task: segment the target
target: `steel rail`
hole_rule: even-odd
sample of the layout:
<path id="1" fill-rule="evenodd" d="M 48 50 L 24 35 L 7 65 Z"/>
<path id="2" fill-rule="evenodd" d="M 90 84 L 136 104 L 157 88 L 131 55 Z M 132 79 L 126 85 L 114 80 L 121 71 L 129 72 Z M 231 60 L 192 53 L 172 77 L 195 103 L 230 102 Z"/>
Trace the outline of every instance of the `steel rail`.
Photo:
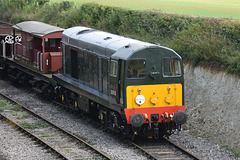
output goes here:
<path id="1" fill-rule="evenodd" d="M 101 151 L 91 145 L 82 139 L 71 133 L 58 126 L 46 119 L 25 107 L 21 104 L 12 99 L 6 95 L 5 95 L 2 93 L 0 93 L 0 96 L 15 104 L 17 104 L 23 108 L 21 109 L 23 109 L 34 116 L 35 116 L 40 119 L 46 122 L 59 130 L 64 133 L 68 135 L 68 136 L 73 138 L 79 141 L 84 144 L 90 149 L 96 153 L 100 155 L 104 158 L 108 160 L 112 160 L 113 159 Z"/>
<path id="2" fill-rule="evenodd" d="M 198 156 L 194 155 L 182 147 L 178 145 L 169 139 L 168 139 L 164 137 L 163 136 L 164 139 L 175 147 L 182 151 L 190 157 L 196 160 L 200 160 L 200 158 Z"/>
<path id="3" fill-rule="evenodd" d="M 144 149 L 140 146 L 133 142 L 129 140 L 128 139 L 128 143 L 129 143 L 135 147 L 136 148 L 140 150 L 145 154 L 146 154 L 148 158 L 154 160 L 158 160 L 158 158 L 154 156 L 149 152 Z"/>
<path id="4" fill-rule="evenodd" d="M 190 158 L 194 159 L 195 160 L 199 160 L 202 158 L 196 157 L 198 156 L 192 154 L 182 147 L 178 145 L 172 141 L 164 137 L 162 138 L 168 142 L 168 143 L 176 148 L 182 152 Z M 162 158 L 160 158 L 155 156 L 150 152 L 143 148 L 142 146 L 135 143 L 129 140 L 128 139 L 128 143 L 129 143 L 135 147 L 136 148 L 140 150 L 145 154 L 147 155 L 149 159 L 158 160 Z"/>

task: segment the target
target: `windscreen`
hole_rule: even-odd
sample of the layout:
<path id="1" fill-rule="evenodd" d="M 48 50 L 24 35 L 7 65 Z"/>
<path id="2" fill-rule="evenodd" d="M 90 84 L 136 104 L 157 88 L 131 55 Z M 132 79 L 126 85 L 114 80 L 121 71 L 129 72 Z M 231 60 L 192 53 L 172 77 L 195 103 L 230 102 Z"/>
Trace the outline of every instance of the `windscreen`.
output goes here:
<path id="1" fill-rule="evenodd" d="M 139 59 L 135 60 L 129 60 L 127 64 L 127 78 L 131 78 L 138 79 L 144 78 L 146 73 L 146 63 L 145 59 Z"/>
<path id="2" fill-rule="evenodd" d="M 163 76 L 170 76 L 172 77 L 177 76 L 181 76 L 181 62 L 179 58 L 175 58 L 167 57 L 168 58 L 163 58 L 162 68 L 163 72 Z"/>

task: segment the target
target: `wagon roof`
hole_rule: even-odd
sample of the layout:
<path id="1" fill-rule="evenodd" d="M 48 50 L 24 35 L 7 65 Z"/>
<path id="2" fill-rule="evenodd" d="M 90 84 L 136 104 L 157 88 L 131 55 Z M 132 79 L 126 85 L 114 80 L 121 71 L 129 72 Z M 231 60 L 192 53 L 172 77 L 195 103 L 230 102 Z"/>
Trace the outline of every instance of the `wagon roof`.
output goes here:
<path id="1" fill-rule="evenodd" d="M 47 24 L 42 22 L 34 21 L 26 21 L 13 25 L 13 29 L 14 28 L 18 30 L 26 32 L 39 37 L 42 37 L 48 34 L 55 32 L 64 31 L 64 29 L 62 28 Z"/>

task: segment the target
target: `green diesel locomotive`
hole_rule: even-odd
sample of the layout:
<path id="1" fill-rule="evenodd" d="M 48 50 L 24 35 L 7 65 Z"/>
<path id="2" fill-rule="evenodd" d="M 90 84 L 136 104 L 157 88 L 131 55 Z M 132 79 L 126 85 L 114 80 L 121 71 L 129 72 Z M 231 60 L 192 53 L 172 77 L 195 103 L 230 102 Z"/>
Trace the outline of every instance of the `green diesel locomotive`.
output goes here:
<path id="1" fill-rule="evenodd" d="M 60 101 L 78 111 L 84 112 L 98 119 L 109 128 L 116 131 L 124 134 L 133 136 L 143 134 L 157 138 L 164 135 L 167 136 L 171 135 L 173 131 L 180 130 L 182 124 L 186 122 L 187 117 L 184 111 L 184 79 L 182 58 L 173 50 L 162 46 L 124 37 L 93 29 L 79 26 L 70 28 L 65 30 L 62 35 L 62 73 L 53 75 L 55 86 L 55 91 Z"/>

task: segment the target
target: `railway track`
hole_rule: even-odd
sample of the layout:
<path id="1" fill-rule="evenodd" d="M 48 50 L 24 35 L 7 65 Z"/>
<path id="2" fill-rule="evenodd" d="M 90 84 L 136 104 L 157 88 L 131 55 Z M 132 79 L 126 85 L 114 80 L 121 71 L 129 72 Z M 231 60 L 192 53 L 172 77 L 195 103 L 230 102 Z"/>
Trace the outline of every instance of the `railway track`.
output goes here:
<path id="1" fill-rule="evenodd" d="M 12 124 L 31 137 L 40 144 L 45 146 L 49 150 L 62 159 L 112 159 L 96 149 L 86 142 L 80 138 L 76 136 L 53 124 L 44 118 L 36 114 L 30 110 L 23 106 L 19 104 L 4 94 L 0 93 L 0 97 L 7 100 L 13 105 L 18 106 L 18 107 L 11 109 L 12 108 L 7 109 L 7 113 L 3 112 L 0 112 L 1 119 L 5 119 Z M 134 142 L 128 141 L 131 145 L 135 147 L 141 151 L 150 159 L 160 160 L 169 159 L 194 159 L 198 160 L 199 158 L 186 151 L 186 150 L 167 139 L 162 139 L 157 141 L 153 139 L 141 138 L 136 138 Z M 31 121 L 31 124 L 40 125 L 40 128 L 30 129 L 25 129 L 24 126 L 26 127 L 28 123 L 20 121 L 21 119 L 26 121 Z M 93 158 L 93 152 L 86 151 L 85 147 L 92 149 L 99 155 L 99 157 L 95 156 Z M 32 115 L 34 119 L 30 119 L 26 112 Z M 56 130 L 57 130 L 63 133 L 56 135 Z M 69 143 L 69 139 L 65 139 L 66 135 L 71 139 Z M 76 144 L 72 143 L 74 141 L 80 141 Z M 43 122 L 39 122 L 37 119 L 41 120 Z M 30 126 L 26 128 L 35 128 Z M 79 152 L 81 154 L 75 154 Z M 4 113 L 6 115 L 1 115 Z"/>
<path id="2" fill-rule="evenodd" d="M 156 141 L 149 139 L 136 139 L 136 141 L 135 142 L 129 141 L 130 144 L 139 150 L 143 153 L 150 159 L 193 159 L 199 159 L 199 158 L 186 151 L 182 148 L 176 145 L 166 139 L 162 139 L 161 141 Z M 41 136 L 39 137 L 49 137 L 49 134 L 48 134 L 41 132 L 37 134 Z M 70 152 L 70 148 L 66 148 L 66 152 Z M 56 105 L 63 106 L 59 104 L 58 103 L 54 105 Z M 122 138 L 120 139 L 124 140 L 124 138 Z M 15 103 L 17 102 L 13 102 L 11 103 Z M 13 101 L 11 100 L 10 100 L 8 101 Z M 87 117 L 86 117 L 87 119 L 89 118 Z M 91 120 L 89 121 L 94 121 L 92 120 Z M 1 97 L 1 93 L 0 95 Z"/>
<path id="3" fill-rule="evenodd" d="M 180 146 L 176 144 L 170 140 L 166 138 L 164 138 L 157 140 L 152 138 L 152 139 L 145 138 L 141 137 L 139 137 L 133 141 L 129 141 L 129 143 L 130 143 L 137 148 L 147 155 L 149 159 L 160 160 L 185 160 L 189 159 L 194 160 L 200 160 L 200 158 L 194 155 L 186 150 Z"/>
<path id="4" fill-rule="evenodd" d="M 67 159 L 64 155 L 59 152 L 49 145 L 42 140 L 37 137 L 27 130 L 22 127 L 12 120 L 6 116 L 4 116 L 4 115 L 0 113 L 0 120 L 3 121 L 7 122 L 9 124 L 14 128 L 23 133 L 33 140 L 34 141 L 35 141 L 42 146 L 44 146 L 44 148 L 51 151 L 57 157 L 61 159 Z"/>
<path id="5" fill-rule="evenodd" d="M 72 159 L 111 159 L 109 156 L 95 148 L 80 137 L 78 137 L 68 132 L 54 124 L 18 103 L 13 100 L 4 94 L 0 93 L 0 97 L 6 100 L 11 104 L 4 106 L 0 106 L 1 111 L 0 114 L 1 119 L 9 122 L 34 140 L 35 141 L 42 145 L 47 149 L 51 151 L 61 159 L 67 159 L 65 160 Z"/>

